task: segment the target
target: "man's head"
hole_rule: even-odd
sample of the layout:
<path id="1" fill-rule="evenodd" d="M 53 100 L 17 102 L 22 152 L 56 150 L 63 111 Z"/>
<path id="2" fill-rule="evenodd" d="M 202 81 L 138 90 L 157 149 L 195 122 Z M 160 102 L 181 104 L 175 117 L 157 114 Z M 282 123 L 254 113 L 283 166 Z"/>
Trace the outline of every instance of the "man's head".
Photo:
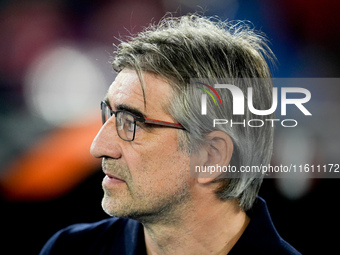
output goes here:
<path id="1" fill-rule="evenodd" d="M 234 126 L 207 127 L 205 120 L 199 112 L 201 92 L 190 90 L 190 78 L 204 78 L 215 79 L 226 78 L 235 80 L 235 84 L 246 94 L 248 86 L 254 87 L 253 101 L 255 109 L 269 109 L 271 105 L 271 82 L 248 82 L 244 78 L 271 78 L 270 72 L 264 57 L 271 59 L 271 52 L 265 43 L 264 38 L 256 33 L 243 23 L 235 24 L 216 21 L 195 15 L 176 18 L 167 18 L 162 20 L 159 25 L 150 27 L 127 42 L 123 42 L 118 46 L 113 63 L 119 74 L 109 90 L 106 100 L 114 112 L 123 108 L 137 110 L 148 118 L 181 124 L 186 130 L 156 126 L 141 125 L 135 135 L 135 140 L 128 142 L 119 138 L 115 129 L 115 122 L 109 119 L 98 134 L 92 146 L 92 154 L 97 157 L 104 157 L 103 164 L 104 172 L 124 181 L 107 182 L 103 204 L 105 210 L 111 214 L 138 218 L 138 214 L 149 216 L 156 213 L 160 214 L 171 211 L 171 207 L 179 206 L 189 200 L 195 181 L 189 176 L 190 160 L 201 154 L 201 148 L 211 148 L 221 154 L 229 154 L 223 158 L 225 164 L 229 163 L 236 166 L 268 164 L 272 153 L 273 131 L 272 127 L 254 128 Z M 218 184 L 215 191 L 218 199 L 225 200 L 238 199 L 240 207 L 245 210 L 250 208 L 257 194 L 262 181 L 262 176 L 241 176 L 238 178 L 219 178 L 210 182 Z M 210 119 L 218 118 L 222 114 L 228 119 L 238 120 L 232 113 L 232 100 L 231 93 L 219 93 L 225 105 L 216 107 Z M 242 118 L 250 119 L 254 116 L 247 110 Z M 212 162 L 210 158 L 204 163 Z"/>

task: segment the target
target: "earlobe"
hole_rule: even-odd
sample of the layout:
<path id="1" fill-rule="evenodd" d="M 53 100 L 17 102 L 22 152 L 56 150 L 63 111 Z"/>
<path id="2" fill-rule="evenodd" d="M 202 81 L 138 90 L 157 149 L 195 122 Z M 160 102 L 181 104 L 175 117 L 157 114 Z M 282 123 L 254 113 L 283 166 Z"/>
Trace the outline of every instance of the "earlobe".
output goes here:
<path id="1" fill-rule="evenodd" d="M 214 131 L 206 136 L 207 144 L 204 148 L 207 156 L 205 161 L 202 165 L 203 169 L 199 174 L 197 179 L 198 183 L 204 184 L 209 183 L 216 179 L 221 173 L 219 170 L 224 166 L 228 165 L 231 159 L 233 151 L 233 144 L 232 140 L 229 135 L 222 131 Z"/>

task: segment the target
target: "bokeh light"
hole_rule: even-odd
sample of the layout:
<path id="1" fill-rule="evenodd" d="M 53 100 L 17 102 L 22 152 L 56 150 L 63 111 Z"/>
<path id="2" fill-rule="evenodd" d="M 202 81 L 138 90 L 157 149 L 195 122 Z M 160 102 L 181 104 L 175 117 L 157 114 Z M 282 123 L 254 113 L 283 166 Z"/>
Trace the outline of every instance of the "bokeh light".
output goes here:
<path id="1" fill-rule="evenodd" d="M 40 116 L 48 122 L 54 125 L 58 125 L 86 117 L 90 112 L 99 107 L 99 103 L 108 87 L 105 77 L 101 69 L 93 63 L 89 57 L 78 49 L 70 45 L 59 45 L 45 52 L 32 63 L 28 70 L 25 80 L 25 98 L 30 111 Z"/>

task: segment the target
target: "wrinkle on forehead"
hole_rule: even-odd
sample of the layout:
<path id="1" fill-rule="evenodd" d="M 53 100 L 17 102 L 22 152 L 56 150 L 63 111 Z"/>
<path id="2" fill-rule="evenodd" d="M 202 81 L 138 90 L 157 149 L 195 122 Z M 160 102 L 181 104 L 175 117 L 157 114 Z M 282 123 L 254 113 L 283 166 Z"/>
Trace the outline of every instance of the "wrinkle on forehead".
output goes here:
<path id="1" fill-rule="evenodd" d="M 144 72 L 143 79 L 144 85 L 145 95 L 144 95 L 141 82 L 139 77 L 136 72 L 132 69 L 123 69 L 117 76 L 115 80 L 110 87 L 108 92 L 107 97 L 110 101 L 113 105 L 124 104 L 132 103 L 134 107 L 144 111 L 151 110 L 157 106 L 157 108 L 161 108 L 165 113 L 168 113 L 169 98 L 172 94 L 170 86 L 166 81 L 155 74 L 150 72 Z M 133 102 L 130 101 L 132 98 Z M 113 101 L 111 102 L 111 98 Z"/>
<path id="2" fill-rule="evenodd" d="M 115 102 L 111 102 L 111 103 L 118 104 L 122 102 L 126 102 L 126 98 L 133 96 L 137 99 L 141 98 L 140 101 L 142 101 L 144 105 L 145 104 L 142 90 L 141 85 L 137 86 L 136 82 L 138 78 L 137 74 L 132 70 L 130 69 L 123 69 L 117 76 L 115 80 L 111 85 L 109 89 L 107 94 L 107 98 L 110 99 L 110 97 L 114 96 Z M 125 73 L 129 75 L 122 75 L 120 74 L 125 74 Z M 140 87 L 140 89 L 137 88 Z"/>

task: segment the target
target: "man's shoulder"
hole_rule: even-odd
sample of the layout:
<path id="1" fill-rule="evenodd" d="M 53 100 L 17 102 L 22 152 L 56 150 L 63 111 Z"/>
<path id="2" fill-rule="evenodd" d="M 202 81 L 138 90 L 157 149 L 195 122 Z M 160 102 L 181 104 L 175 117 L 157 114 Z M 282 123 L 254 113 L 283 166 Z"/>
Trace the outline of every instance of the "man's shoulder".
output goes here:
<path id="1" fill-rule="evenodd" d="M 119 218 L 112 217 L 112 218 L 105 219 L 98 222 L 90 223 L 82 223 L 71 225 L 57 232 L 55 235 L 60 238 L 67 235 L 67 238 L 73 238 L 77 239 L 78 238 L 83 241 L 90 237 L 93 242 L 93 237 L 96 237 L 97 240 L 107 235 L 113 236 L 117 235 L 121 236 L 122 233 L 127 234 L 133 235 L 138 229 L 140 223 L 131 219 Z"/>
<path id="2" fill-rule="evenodd" d="M 107 219 L 93 223 L 82 223 L 69 226 L 59 231 L 52 236 L 45 245 L 40 254 L 41 255 L 50 254 L 109 254 L 111 250 L 115 250 L 117 254 L 127 254 L 126 250 L 120 252 L 119 249 L 122 249 L 122 243 L 128 243 L 131 250 L 137 249 L 137 245 L 142 235 L 142 231 L 141 224 L 135 220 L 120 218 L 109 218 Z"/>
<path id="3" fill-rule="evenodd" d="M 80 223 L 68 226 L 58 232 L 70 235 L 95 235 L 99 232 L 101 233 L 105 233 L 109 231 L 118 232 L 126 228 L 126 227 L 131 228 L 140 224 L 139 222 L 130 219 L 113 217 L 111 218 L 105 219 L 97 222 L 91 223 Z"/>
<path id="4" fill-rule="evenodd" d="M 253 207 L 250 211 L 246 211 L 251 220 L 245 231 L 239 240 L 233 248 L 229 254 L 259 254 L 263 255 L 267 254 L 288 255 L 302 255 L 298 251 L 281 237 L 277 231 L 273 223 L 268 210 L 265 200 L 258 196 Z"/>

